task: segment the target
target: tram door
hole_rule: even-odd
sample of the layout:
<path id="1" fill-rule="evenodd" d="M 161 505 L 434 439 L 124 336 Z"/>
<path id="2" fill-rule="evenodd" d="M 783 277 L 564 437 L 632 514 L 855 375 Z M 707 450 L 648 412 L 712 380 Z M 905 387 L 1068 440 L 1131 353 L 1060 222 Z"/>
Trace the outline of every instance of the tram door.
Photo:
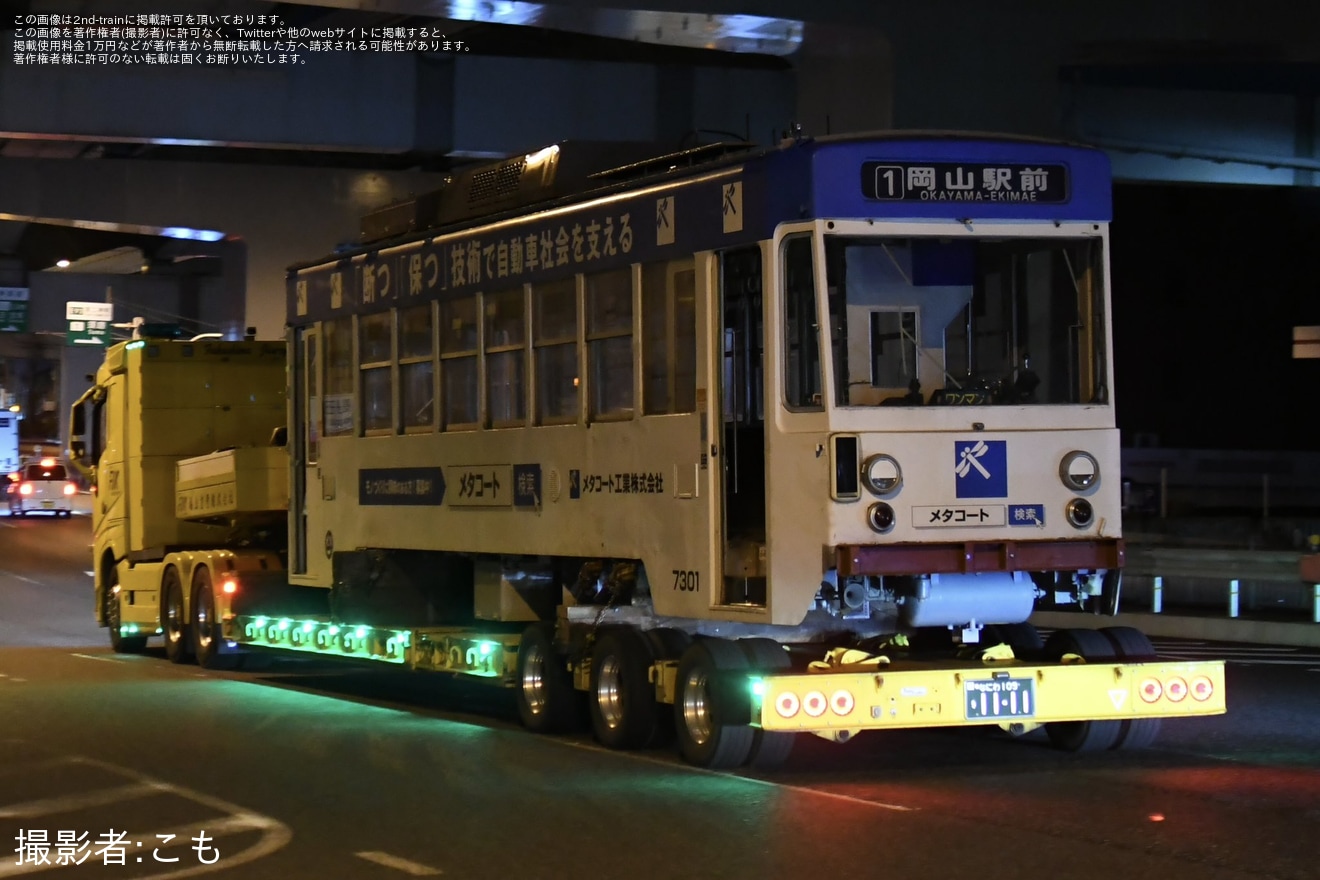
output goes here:
<path id="1" fill-rule="evenodd" d="M 294 356 L 291 380 L 293 423 L 290 434 L 292 449 L 292 479 L 290 503 L 290 528 L 293 538 L 290 569 L 292 575 L 309 574 L 307 505 L 309 484 L 316 484 L 315 470 L 318 461 L 321 412 L 321 399 L 319 387 L 319 332 L 314 328 L 296 328 L 293 348 Z"/>
<path id="2" fill-rule="evenodd" d="M 722 351 L 721 388 L 722 409 L 723 529 L 723 604 L 765 606 L 767 596 L 765 430 L 763 340 L 762 253 L 757 246 L 722 253 L 720 274 Z"/>

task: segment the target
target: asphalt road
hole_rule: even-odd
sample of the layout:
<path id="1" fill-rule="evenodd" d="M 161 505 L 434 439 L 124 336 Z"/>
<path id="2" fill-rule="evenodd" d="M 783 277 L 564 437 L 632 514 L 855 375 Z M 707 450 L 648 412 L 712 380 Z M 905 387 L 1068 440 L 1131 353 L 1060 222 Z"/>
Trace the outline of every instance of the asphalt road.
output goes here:
<path id="1" fill-rule="evenodd" d="M 1035 735 L 1019 740 L 980 729 L 863 735 L 844 747 L 809 738 L 775 774 L 709 773 L 686 767 L 669 751 L 622 754 L 598 749 L 587 736 L 543 739 L 518 728 L 510 694 L 467 682 L 309 661 L 266 660 L 253 671 L 225 675 L 167 663 L 159 649 L 142 657 L 115 658 L 92 621 L 86 521 L 9 520 L 0 514 L 0 877 L 177 877 L 216 872 L 256 880 L 336 877 L 704 878 L 971 876 L 978 880 L 1314 878 L 1320 794 L 1320 653 L 1160 642 L 1165 653 L 1198 656 L 1229 652 L 1229 715 L 1169 722 L 1156 750 L 1081 757 L 1054 752 Z M 57 865 L 60 855 L 84 861 L 78 868 Z"/>

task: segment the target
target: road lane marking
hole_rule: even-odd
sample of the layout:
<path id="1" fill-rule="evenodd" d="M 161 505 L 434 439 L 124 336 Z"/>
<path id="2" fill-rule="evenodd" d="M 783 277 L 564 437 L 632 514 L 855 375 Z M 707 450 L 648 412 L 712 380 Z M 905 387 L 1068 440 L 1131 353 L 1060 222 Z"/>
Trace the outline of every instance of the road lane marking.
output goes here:
<path id="1" fill-rule="evenodd" d="M 43 585 L 41 581 L 36 580 L 11 572 L 4 570 L 0 570 L 0 576 L 3 576 L 15 579 L 30 584 L 41 586 Z"/>
<path id="2" fill-rule="evenodd" d="M 83 659 L 105 662 L 117 663 L 122 662 L 119 658 L 106 656 L 89 655 L 87 654 L 71 652 L 71 656 L 77 657 Z"/>
<path id="3" fill-rule="evenodd" d="M 698 774 L 709 775 L 729 779 L 735 779 L 763 786 L 786 790 L 807 795 L 812 795 L 853 804 L 900 812 L 916 812 L 921 808 L 878 801 L 808 787 L 788 784 L 689 765 L 685 763 L 676 764 L 672 762 L 635 753 L 627 753 L 604 748 L 588 743 L 581 743 L 564 740 L 545 740 L 573 748 L 614 756 L 627 760 L 653 764 L 673 770 L 682 770 Z"/>
<path id="4" fill-rule="evenodd" d="M 359 858 L 401 871 L 414 876 L 428 876 L 442 874 L 441 870 L 383 852 L 375 851 L 365 851 L 354 853 Z"/>
<path id="5" fill-rule="evenodd" d="M 48 765 L 65 767 L 72 765 L 96 768 L 112 774 L 132 780 L 135 784 L 120 787 L 120 793 L 149 788 L 153 793 L 173 795 L 203 805 L 225 815 L 162 831 L 126 832 L 126 839 L 140 842 L 161 835 L 173 834 L 179 842 L 164 847 L 192 845 L 196 836 L 203 833 L 211 843 L 223 836 L 259 831 L 262 837 L 248 847 L 234 854 L 227 854 L 208 864 L 189 865 L 175 870 L 150 875 L 150 880 L 174 880 L 238 866 L 272 854 L 287 845 L 292 838 L 292 830 L 277 819 L 250 811 L 225 800 L 145 775 L 128 768 L 87 757 L 74 755 L 44 763 Z M 40 801 L 8 806 L 9 810 L 24 809 L 24 817 L 55 814 L 69 809 L 67 805 L 80 795 L 45 800 L 46 811 L 37 812 Z M 34 864 L 0 860 L 0 880 L 65 867 L 58 864 Z M 105 793 L 116 789 L 99 789 L 80 797 L 99 798 L 103 805 L 116 802 L 107 798 Z"/>
<path id="6" fill-rule="evenodd" d="M 120 802 L 150 795 L 165 793 L 161 786 L 144 783 L 134 783 L 129 785 L 94 790 L 79 794 L 37 800 L 4 806 L 0 806 L 0 819 L 27 818 L 53 813 L 68 812 Z"/>

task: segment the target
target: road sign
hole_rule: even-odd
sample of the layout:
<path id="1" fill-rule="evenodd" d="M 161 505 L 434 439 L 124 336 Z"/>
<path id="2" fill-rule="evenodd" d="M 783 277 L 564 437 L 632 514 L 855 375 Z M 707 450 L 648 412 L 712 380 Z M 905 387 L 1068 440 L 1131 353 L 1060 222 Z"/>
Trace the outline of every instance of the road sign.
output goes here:
<path id="1" fill-rule="evenodd" d="M 9 287 L 0 287 L 0 332 L 12 332 L 23 333 L 27 332 L 27 323 L 29 292 L 29 288 Z"/>
<path id="2" fill-rule="evenodd" d="M 112 303 L 94 302 L 67 302 L 66 307 L 67 330 L 66 344 L 72 346 L 89 344 L 96 345 L 105 345 L 108 341 L 110 325 L 113 319 L 113 307 Z"/>

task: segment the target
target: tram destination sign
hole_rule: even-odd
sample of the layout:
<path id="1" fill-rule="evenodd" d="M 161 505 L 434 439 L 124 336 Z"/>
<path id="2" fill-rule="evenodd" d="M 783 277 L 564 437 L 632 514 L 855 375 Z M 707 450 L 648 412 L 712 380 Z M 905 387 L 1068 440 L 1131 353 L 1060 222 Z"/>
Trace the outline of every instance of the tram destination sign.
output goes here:
<path id="1" fill-rule="evenodd" d="M 964 163 L 866 162 L 862 164 L 861 187 L 864 198 L 883 201 L 899 201 L 1065 203 L 1069 197 L 1067 166 L 1056 164 Z"/>

